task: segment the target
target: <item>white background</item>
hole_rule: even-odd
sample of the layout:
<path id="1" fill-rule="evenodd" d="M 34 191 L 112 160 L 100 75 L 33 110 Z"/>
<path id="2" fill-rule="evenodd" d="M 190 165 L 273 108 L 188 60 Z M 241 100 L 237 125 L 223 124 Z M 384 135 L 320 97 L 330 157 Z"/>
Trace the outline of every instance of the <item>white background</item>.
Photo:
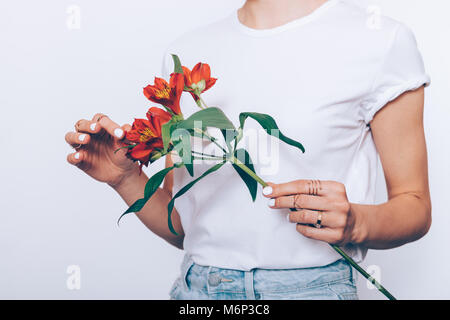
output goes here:
<path id="1" fill-rule="evenodd" d="M 119 229 L 115 220 L 127 207 L 112 189 L 94 181 L 66 163 L 66 154 L 71 151 L 64 141 L 65 132 L 72 129 L 75 121 L 81 118 L 91 118 L 95 112 L 102 112 L 121 123 L 129 122 L 138 111 L 149 107 L 141 89 L 160 73 L 162 54 L 167 45 L 185 31 L 226 16 L 242 4 L 242 0 L 201 0 L 179 1 L 134 0 L 130 1 L 82 0 L 65 1 L 61 0 L 19 1 L 0 2 L 0 100 L 1 114 L 0 137 L 1 146 L 0 187 L 0 298 L 77 299 L 167 299 L 169 289 L 177 275 L 182 253 L 155 236 L 133 217 L 124 220 Z M 447 126 L 450 115 L 448 103 L 450 64 L 450 46 L 448 40 L 450 3 L 445 0 L 401 0 L 365 1 L 355 1 L 365 7 L 369 4 L 378 5 L 383 13 L 406 23 L 415 33 L 433 84 L 426 91 L 425 123 L 428 146 L 431 190 L 433 205 L 433 225 L 428 235 L 419 241 L 393 250 L 370 251 L 363 266 L 378 266 L 383 284 L 397 297 L 403 299 L 450 299 L 450 243 L 448 197 L 450 174 L 450 146 Z M 69 290 L 66 285 L 68 265 L 78 265 L 81 269 L 81 290 Z M 69 5 L 77 5 L 81 10 L 81 28 L 73 31 L 67 27 Z M 369 290 L 360 276 L 359 287 L 362 299 L 384 299 L 376 290 Z M 385 199 L 384 181 L 379 177 L 379 202 Z M 161 167 L 160 163 L 150 168 L 149 173 Z"/>

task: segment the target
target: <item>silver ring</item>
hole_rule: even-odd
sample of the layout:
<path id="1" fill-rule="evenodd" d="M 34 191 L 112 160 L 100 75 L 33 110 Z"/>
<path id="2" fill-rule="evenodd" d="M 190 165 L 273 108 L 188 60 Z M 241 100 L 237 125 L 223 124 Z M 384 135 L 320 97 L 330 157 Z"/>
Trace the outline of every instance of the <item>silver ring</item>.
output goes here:
<path id="1" fill-rule="evenodd" d="M 82 120 L 80 120 L 82 119 L 78 120 L 74 126 L 75 129 L 78 133 L 79 129 L 79 125 Z"/>
<path id="2" fill-rule="evenodd" d="M 108 116 L 104 114 L 100 114 L 95 122 L 98 122 L 103 118 Z"/>
<path id="3" fill-rule="evenodd" d="M 320 210 L 318 214 L 317 220 L 314 226 L 319 229 L 322 228 L 322 213 Z"/>
<path id="4" fill-rule="evenodd" d="M 297 194 L 293 196 L 293 202 L 291 210 L 294 211 L 298 211 L 297 204 L 298 196 L 299 198 L 300 194 Z"/>

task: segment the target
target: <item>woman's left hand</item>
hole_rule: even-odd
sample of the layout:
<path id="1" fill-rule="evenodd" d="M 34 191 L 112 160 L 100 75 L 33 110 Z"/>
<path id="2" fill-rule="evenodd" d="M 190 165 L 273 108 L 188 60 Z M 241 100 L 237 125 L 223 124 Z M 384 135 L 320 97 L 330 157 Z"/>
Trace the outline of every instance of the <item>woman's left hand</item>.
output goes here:
<path id="1" fill-rule="evenodd" d="M 342 183 L 331 181 L 307 180 L 298 180 L 281 184 L 267 183 L 270 185 L 262 190 L 264 195 L 269 198 L 268 206 L 274 209 L 293 208 L 297 210 L 289 213 L 289 221 L 296 224 L 297 231 L 308 238 L 324 241 L 331 244 L 342 245 L 349 243 L 356 243 L 358 238 L 356 235 L 356 226 L 359 222 L 347 198 L 346 189 Z"/>

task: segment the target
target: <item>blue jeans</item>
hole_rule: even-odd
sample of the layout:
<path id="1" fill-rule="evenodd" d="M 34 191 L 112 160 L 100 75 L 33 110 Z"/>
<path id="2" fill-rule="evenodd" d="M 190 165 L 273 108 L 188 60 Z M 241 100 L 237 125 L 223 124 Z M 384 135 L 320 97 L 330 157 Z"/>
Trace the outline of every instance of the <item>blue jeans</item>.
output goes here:
<path id="1" fill-rule="evenodd" d="M 339 260 L 326 266 L 309 268 L 289 269 L 254 269 L 250 271 L 243 271 L 196 265 L 187 254 L 181 266 L 181 275 L 175 282 L 170 292 L 170 298 L 177 300 L 228 300 L 237 299 L 241 300 L 286 299 L 300 300 L 304 299 L 325 300 L 354 300 L 358 299 L 354 273 L 351 266 L 344 260 Z"/>

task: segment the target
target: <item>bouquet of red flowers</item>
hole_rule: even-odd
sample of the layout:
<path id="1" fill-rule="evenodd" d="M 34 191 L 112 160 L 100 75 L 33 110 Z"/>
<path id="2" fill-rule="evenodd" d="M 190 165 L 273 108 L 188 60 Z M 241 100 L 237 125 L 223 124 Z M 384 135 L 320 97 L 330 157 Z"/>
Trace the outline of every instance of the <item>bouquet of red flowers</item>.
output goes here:
<path id="1" fill-rule="evenodd" d="M 165 108 L 152 107 L 148 110 L 144 119 L 135 119 L 131 129 L 127 132 L 125 141 L 122 147 L 127 149 L 127 156 L 131 159 L 139 162 L 141 168 L 172 152 L 176 152 L 180 160 L 171 166 L 167 167 L 153 175 L 148 181 L 145 187 L 144 196 L 129 207 L 119 218 L 118 223 L 124 215 L 134 212 L 138 213 L 161 185 L 165 177 L 171 170 L 185 168 L 192 178 L 194 174 L 194 160 L 212 160 L 217 162 L 198 177 L 194 179 L 179 190 L 172 198 L 168 205 L 168 225 L 171 232 L 177 234 L 173 227 L 171 217 L 175 200 L 206 176 L 218 170 L 227 162 L 231 163 L 248 188 L 253 201 L 256 199 L 258 182 L 265 188 L 268 184 L 256 174 L 249 154 L 245 148 L 236 148 L 242 138 L 245 121 L 249 118 L 255 119 L 267 133 L 296 148 L 305 153 L 303 145 L 299 142 L 289 138 L 282 134 L 275 121 L 270 115 L 252 112 L 243 112 L 239 114 L 239 127 L 237 128 L 218 107 L 208 107 L 202 98 L 202 93 L 209 89 L 215 84 L 217 79 L 211 77 L 211 72 L 209 64 L 199 63 L 191 70 L 186 67 L 182 66 L 178 56 L 172 55 L 174 63 L 174 71 L 170 76 L 169 82 L 161 78 L 155 78 L 154 84 L 144 88 L 144 95 L 151 101 L 159 104 Z M 390 299 L 396 299 L 340 248 L 335 245 L 331 245 L 335 250 L 385 295 Z M 201 110 L 185 119 L 180 109 L 180 99 L 183 92 L 189 92 Z M 213 143 L 223 152 L 219 155 L 207 154 L 194 150 L 191 141 L 192 136 L 208 140 Z M 223 137 L 224 145 L 220 144 L 217 137 L 212 136 L 205 130 L 210 127 L 220 129 Z"/>

